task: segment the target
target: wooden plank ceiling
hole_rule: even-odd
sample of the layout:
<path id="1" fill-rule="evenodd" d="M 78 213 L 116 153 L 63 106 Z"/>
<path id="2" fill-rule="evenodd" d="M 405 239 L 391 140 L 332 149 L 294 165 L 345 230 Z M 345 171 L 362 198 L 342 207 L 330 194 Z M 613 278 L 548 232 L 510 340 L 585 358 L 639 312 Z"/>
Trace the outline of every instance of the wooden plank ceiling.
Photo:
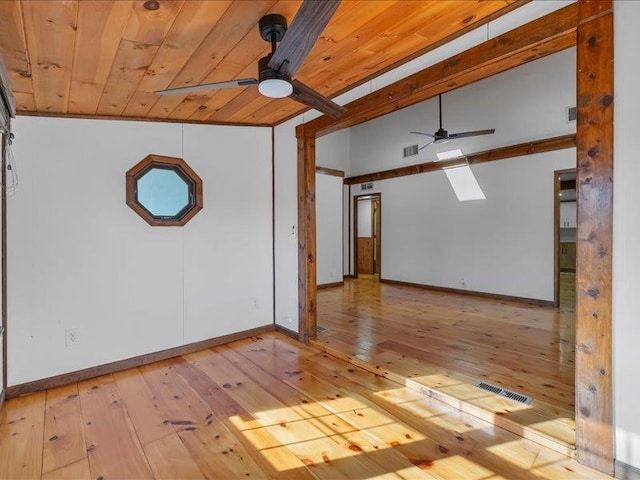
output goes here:
<path id="1" fill-rule="evenodd" d="M 262 0 L 242 1 L 220 0 L 160 0 L 158 10 L 145 10 L 143 0 L 1 0 L 0 5 L 0 48 L 7 68 L 18 112 L 91 116 L 107 116 L 204 122 L 274 125 L 303 111 L 307 108 L 289 99 L 271 99 L 261 96 L 255 86 L 165 97 L 152 93 L 160 89 L 257 76 L 257 60 L 270 51 L 270 46 L 261 39 L 257 26 L 259 18 L 268 13 L 281 13 L 291 22 L 301 0 Z M 426 0 L 344 0 L 301 68 L 296 78 L 329 97 L 333 97 L 464 32 L 523 4 L 527 0 L 460 0 L 456 1 Z"/>

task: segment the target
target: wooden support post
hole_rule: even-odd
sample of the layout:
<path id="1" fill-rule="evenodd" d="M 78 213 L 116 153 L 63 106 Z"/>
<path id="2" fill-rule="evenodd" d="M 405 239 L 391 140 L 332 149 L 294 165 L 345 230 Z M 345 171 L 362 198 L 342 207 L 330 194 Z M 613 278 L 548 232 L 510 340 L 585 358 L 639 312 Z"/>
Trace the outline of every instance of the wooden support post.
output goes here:
<path id="1" fill-rule="evenodd" d="M 317 316 L 316 307 L 317 289 L 316 266 L 316 228 L 315 183 L 315 134 L 309 135 L 303 124 L 296 129 L 298 162 L 298 248 L 299 318 L 299 340 L 305 343 L 316 336 L 316 324 Z"/>
<path id="2" fill-rule="evenodd" d="M 576 326 L 576 439 L 577 457 L 580 462 L 609 474 L 614 474 L 614 438 L 612 416 L 612 249 L 613 157 L 613 8 L 611 0 L 580 0 L 577 39 L 577 185 L 578 204 L 577 225 Z"/>

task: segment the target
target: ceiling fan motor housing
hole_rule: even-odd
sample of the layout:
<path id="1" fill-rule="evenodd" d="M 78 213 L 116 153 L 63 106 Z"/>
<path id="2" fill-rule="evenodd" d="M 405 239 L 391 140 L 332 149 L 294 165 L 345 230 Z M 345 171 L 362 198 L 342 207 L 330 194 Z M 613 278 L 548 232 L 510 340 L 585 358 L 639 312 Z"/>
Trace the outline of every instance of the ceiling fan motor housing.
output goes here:
<path id="1" fill-rule="evenodd" d="M 434 143 L 438 144 L 443 143 L 447 143 L 448 139 L 448 131 L 443 129 L 441 126 L 435 133 L 434 136 Z"/>
<path id="2" fill-rule="evenodd" d="M 259 21 L 259 28 L 262 39 L 270 43 L 273 41 L 280 42 L 287 30 L 287 22 L 284 16 L 277 14 L 270 14 L 262 17 Z M 271 36 L 275 34 L 275 38 Z"/>
<path id="3" fill-rule="evenodd" d="M 268 66 L 270 60 L 273 54 L 270 54 L 261 58 L 259 61 L 258 70 L 259 68 L 259 81 L 262 82 L 269 79 L 277 79 L 284 80 L 291 83 L 290 77 L 277 71 L 272 68 Z"/>

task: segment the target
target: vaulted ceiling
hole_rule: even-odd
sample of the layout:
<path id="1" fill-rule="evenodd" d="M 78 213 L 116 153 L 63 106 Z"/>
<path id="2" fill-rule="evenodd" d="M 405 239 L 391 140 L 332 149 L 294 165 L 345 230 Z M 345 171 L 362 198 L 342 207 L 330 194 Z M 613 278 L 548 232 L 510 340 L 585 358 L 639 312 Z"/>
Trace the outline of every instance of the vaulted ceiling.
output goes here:
<path id="1" fill-rule="evenodd" d="M 275 99 L 263 97 L 254 86 L 162 97 L 153 92 L 161 89 L 257 76 L 257 61 L 271 50 L 261 38 L 257 26 L 259 19 L 267 13 L 281 13 L 290 22 L 301 4 L 301 0 L 160 0 L 157 10 L 147 10 L 142 0 L 1 0 L 0 5 L 0 47 L 18 112 L 39 112 L 45 114 L 120 117 L 204 122 L 273 125 L 304 111 L 306 107 L 287 98 Z M 344 0 L 295 77 L 299 80 L 331 98 L 523 4 L 527 0 Z"/>

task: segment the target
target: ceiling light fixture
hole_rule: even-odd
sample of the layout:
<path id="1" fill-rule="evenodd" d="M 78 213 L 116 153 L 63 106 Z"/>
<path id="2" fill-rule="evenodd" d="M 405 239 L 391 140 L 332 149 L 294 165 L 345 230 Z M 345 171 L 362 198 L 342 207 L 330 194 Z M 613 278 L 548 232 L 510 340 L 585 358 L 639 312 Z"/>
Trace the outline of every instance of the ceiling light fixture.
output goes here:
<path id="1" fill-rule="evenodd" d="M 288 81 L 284 79 L 280 78 L 270 78 L 261 81 L 258 86 L 259 92 L 263 95 L 267 97 L 274 98 L 281 98 L 288 97 L 293 92 L 293 88 L 292 84 Z"/>

